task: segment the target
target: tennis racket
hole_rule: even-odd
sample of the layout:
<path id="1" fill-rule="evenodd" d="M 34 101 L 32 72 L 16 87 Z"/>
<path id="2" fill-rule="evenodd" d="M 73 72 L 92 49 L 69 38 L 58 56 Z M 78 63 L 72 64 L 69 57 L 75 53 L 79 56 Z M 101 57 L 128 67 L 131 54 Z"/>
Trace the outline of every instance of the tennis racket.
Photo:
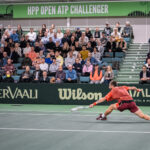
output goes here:
<path id="1" fill-rule="evenodd" d="M 71 109 L 72 112 L 77 111 L 84 109 L 87 109 L 91 107 L 88 106 L 78 106 L 76 107 Z"/>

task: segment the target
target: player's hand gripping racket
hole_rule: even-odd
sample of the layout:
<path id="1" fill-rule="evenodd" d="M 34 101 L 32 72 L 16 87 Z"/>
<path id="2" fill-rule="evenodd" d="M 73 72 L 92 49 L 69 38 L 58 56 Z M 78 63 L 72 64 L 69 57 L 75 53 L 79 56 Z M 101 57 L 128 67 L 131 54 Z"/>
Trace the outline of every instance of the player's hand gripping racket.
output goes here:
<path id="1" fill-rule="evenodd" d="M 91 107 L 88 106 L 78 106 L 76 107 L 71 109 L 72 112 L 78 111 L 83 109 L 87 109 Z"/>

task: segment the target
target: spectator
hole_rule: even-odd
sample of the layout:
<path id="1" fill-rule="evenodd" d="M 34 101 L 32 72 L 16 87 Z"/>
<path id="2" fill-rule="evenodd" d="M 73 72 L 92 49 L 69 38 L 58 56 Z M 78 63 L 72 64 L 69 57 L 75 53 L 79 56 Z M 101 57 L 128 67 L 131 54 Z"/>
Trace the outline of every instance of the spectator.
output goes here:
<path id="1" fill-rule="evenodd" d="M 78 58 L 76 58 L 75 63 L 73 65 L 73 70 L 74 68 L 77 73 L 78 77 L 81 75 L 82 71 L 82 66 Z"/>
<path id="2" fill-rule="evenodd" d="M 49 70 L 50 73 L 48 74 L 51 76 L 55 76 L 56 75 L 56 71 L 57 71 L 59 66 L 56 61 L 56 58 L 51 59 L 53 60 L 53 63 L 50 65 Z"/>
<path id="3" fill-rule="evenodd" d="M 8 45 L 9 49 L 10 47 L 14 47 L 15 44 L 14 43 L 12 39 L 10 38 L 8 41 Z"/>
<path id="4" fill-rule="evenodd" d="M 96 84 L 100 83 L 100 82 L 102 78 L 102 72 L 99 67 L 97 63 L 94 67 L 93 71 L 91 71 L 90 76 L 90 78 L 91 82 L 89 83 L 94 84 L 95 83 Z"/>
<path id="5" fill-rule="evenodd" d="M 49 37 L 49 41 L 46 45 L 47 51 L 49 51 L 49 52 L 53 50 L 54 50 L 55 46 L 55 44 L 52 39 L 52 37 Z"/>
<path id="6" fill-rule="evenodd" d="M 60 38 L 60 41 L 63 37 L 63 32 L 62 34 L 61 29 L 57 29 L 57 36 L 59 40 Z"/>
<path id="7" fill-rule="evenodd" d="M 99 28 L 96 28 L 94 35 L 94 38 L 99 39 L 100 39 L 100 33 Z"/>
<path id="8" fill-rule="evenodd" d="M 32 78 L 34 80 L 31 80 L 35 83 L 41 82 L 40 81 L 40 79 L 42 75 L 42 71 L 40 70 L 40 66 L 37 64 L 35 68 L 35 72 L 34 70 Z"/>
<path id="9" fill-rule="evenodd" d="M 31 51 L 30 51 L 28 56 L 31 60 L 33 62 L 37 56 L 36 52 L 34 50 L 34 46 L 31 46 Z"/>
<path id="10" fill-rule="evenodd" d="M 12 60 L 9 58 L 7 61 L 7 63 L 3 68 L 6 73 L 8 71 L 12 74 L 14 74 L 15 70 L 15 68 L 13 64 L 12 65 Z"/>
<path id="11" fill-rule="evenodd" d="M 117 51 L 120 52 L 126 52 L 127 48 L 127 44 L 125 40 L 123 39 L 125 38 L 120 38 L 120 41 L 117 45 Z"/>
<path id="12" fill-rule="evenodd" d="M 27 42 L 24 37 L 21 37 L 20 40 L 20 47 L 23 51 L 24 47 L 25 49 L 27 45 Z"/>
<path id="13" fill-rule="evenodd" d="M 54 36 L 52 38 L 53 41 L 56 45 L 56 42 L 59 42 L 61 45 L 61 40 L 57 37 L 57 33 L 54 33 Z"/>
<path id="14" fill-rule="evenodd" d="M 26 34 L 28 35 L 26 36 L 28 36 L 31 43 L 32 44 L 35 42 L 36 38 L 36 31 L 35 33 L 33 28 L 30 28 L 30 32 Z"/>
<path id="15" fill-rule="evenodd" d="M 78 58 L 80 63 L 82 64 L 80 65 L 84 65 L 85 63 L 85 62 L 82 58 L 80 53 L 78 53 L 77 58 Z"/>
<path id="16" fill-rule="evenodd" d="M 114 28 L 114 30 L 111 34 L 112 38 L 114 42 L 120 42 L 121 34 L 119 33 L 117 28 Z"/>
<path id="17" fill-rule="evenodd" d="M 91 47 L 94 48 L 96 45 L 97 47 L 97 44 L 92 35 L 90 38 Z"/>
<path id="18" fill-rule="evenodd" d="M 81 37 L 82 33 L 79 27 L 78 27 L 75 33 L 76 34 L 78 39 Z"/>
<path id="19" fill-rule="evenodd" d="M 26 55 L 24 54 L 29 54 L 29 53 L 31 50 L 30 43 L 27 42 L 27 46 L 23 49 L 23 54 Z"/>
<path id="20" fill-rule="evenodd" d="M 70 47 L 71 46 L 75 46 L 75 37 L 73 36 L 70 37 L 72 38 L 68 41 Z"/>
<path id="21" fill-rule="evenodd" d="M 60 51 L 62 51 L 62 47 L 60 46 L 60 42 L 58 41 L 57 40 L 55 46 L 54 51 L 62 52 Z"/>
<path id="22" fill-rule="evenodd" d="M 86 64 L 83 66 L 83 71 L 82 69 L 83 76 L 90 76 L 90 72 L 92 72 L 93 68 L 93 66 L 90 62 L 90 60 L 87 60 Z"/>
<path id="23" fill-rule="evenodd" d="M 30 72 L 30 66 L 26 66 L 25 70 L 20 77 L 20 82 L 22 82 L 26 83 L 31 82 L 32 78 L 32 76 Z"/>
<path id="24" fill-rule="evenodd" d="M 14 83 L 14 80 L 11 76 L 11 72 L 10 71 L 6 71 L 6 76 L 3 80 L 4 83 Z"/>
<path id="25" fill-rule="evenodd" d="M 43 71 L 47 71 L 48 73 L 48 65 L 49 64 L 45 63 L 45 58 L 42 58 L 42 63 L 40 65 L 40 70 Z"/>
<path id="26" fill-rule="evenodd" d="M 37 54 L 38 53 L 42 50 L 41 49 L 39 46 L 39 42 L 35 42 L 35 46 L 34 50 Z"/>
<path id="27" fill-rule="evenodd" d="M 16 32 L 19 37 L 19 42 L 21 37 L 22 37 L 23 33 L 23 31 L 21 25 L 19 25 L 21 24 L 17 25 L 17 31 Z"/>
<path id="28" fill-rule="evenodd" d="M 4 52 L 6 52 L 9 57 L 10 55 L 10 47 L 9 47 L 7 42 L 5 40 L 4 47 Z"/>
<path id="29" fill-rule="evenodd" d="M 76 83 L 77 82 L 77 78 L 76 71 L 72 69 L 72 65 L 70 65 L 69 64 L 68 69 L 66 72 L 66 83 Z"/>
<path id="30" fill-rule="evenodd" d="M 86 46 L 84 45 L 83 44 L 82 49 L 80 52 L 82 59 L 85 60 L 87 59 L 89 51 L 87 49 L 86 51 Z"/>
<path id="31" fill-rule="evenodd" d="M 56 61 L 59 66 L 63 66 L 63 61 L 64 61 L 62 56 L 60 55 L 59 51 L 56 51 L 55 53 Z"/>
<path id="32" fill-rule="evenodd" d="M 49 39 L 48 34 L 49 33 L 45 32 L 43 38 L 42 36 L 41 41 L 45 46 L 49 41 Z"/>
<path id="33" fill-rule="evenodd" d="M 90 40 L 87 44 L 87 49 L 89 52 L 93 52 L 93 47 L 92 49 L 91 44 Z"/>
<path id="34" fill-rule="evenodd" d="M 20 56 L 18 57 L 22 57 L 22 51 L 20 47 L 19 48 L 19 43 L 15 43 L 15 52 Z"/>
<path id="35" fill-rule="evenodd" d="M 18 63 L 18 60 L 19 56 L 17 52 L 16 52 L 14 47 L 10 47 L 11 52 L 10 53 L 10 57 L 13 62 L 14 63 Z"/>
<path id="36" fill-rule="evenodd" d="M 96 58 L 94 59 L 98 62 L 100 62 L 101 58 L 102 57 L 100 52 L 98 52 L 97 47 L 94 47 L 94 51 L 92 53 L 92 58 Z"/>
<path id="37" fill-rule="evenodd" d="M 79 41 L 75 41 L 75 50 L 79 52 L 82 50 L 81 46 L 79 45 Z"/>
<path id="38" fill-rule="evenodd" d="M 25 69 L 27 65 L 28 66 L 32 66 L 32 62 L 30 58 L 27 56 L 30 54 L 26 53 L 24 58 L 21 64 L 21 68 L 20 66 L 19 69 Z"/>
<path id="39" fill-rule="evenodd" d="M 89 40 L 85 33 L 86 32 L 82 32 L 82 34 L 80 38 L 79 37 L 79 42 L 80 46 L 82 46 L 87 44 Z"/>
<path id="40" fill-rule="evenodd" d="M 49 83 L 50 81 L 50 80 L 47 75 L 47 71 L 43 71 L 42 76 L 40 79 L 40 83 Z"/>
<path id="41" fill-rule="evenodd" d="M 63 45 L 66 41 L 68 43 L 69 40 L 66 33 L 64 33 L 64 35 L 62 39 L 62 43 Z"/>
<path id="42" fill-rule="evenodd" d="M 3 52 L 2 65 L 3 66 L 5 66 L 6 65 L 9 58 L 7 54 L 7 52 Z"/>
<path id="43" fill-rule="evenodd" d="M 104 31 L 107 37 L 111 36 L 112 30 L 112 29 L 109 24 L 110 23 L 106 22 L 106 28 L 105 26 Z"/>
<path id="44" fill-rule="evenodd" d="M 64 56 L 62 57 L 65 58 L 67 57 L 67 54 L 69 51 L 70 50 L 68 42 L 64 42 L 62 49 L 62 53 L 60 53 Z"/>
<path id="45" fill-rule="evenodd" d="M 0 74 L 0 83 L 3 82 L 2 74 Z"/>
<path id="46" fill-rule="evenodd" d="M 15 30 L 13 30 L 13 32 L 10 36 L 10 38 L 14 41 L 12 42 L 18 43 L 19 41 L 19 37 Z"/>
<path id="47" fill-rule="evenodd" d="M 44 33 L 48 31 L 46 27 L 46 24 L 42 24 L 42 30 L 41 28 L 42 38 L 44 35 Z"/>
<path id="48" fill-rule="evenodd" d="M 77 56 L 79 52 L 75 50 L 75 46 L 71 46 L 71 50 L 73 54 L 73 57 L 76 58 L 77 58 Z"/>
<path id="49" fill-rule="evenodd" d="M 75 57 L 73 57 L 73 52 L 71 51 L 70 50 L 69 55 L 66 59 L 65 57 L 65 65 L 66 67 L 71 64 L 72 66 L 75 62 Z"/>
<path id="50" fill-rule="evenodd" d="M 117 22 L 115 26 L 116 29 L 117 27 L 119 34 L 121 31 L 120 22 Z"/>
<path id="51" fill-rule="evenodd" d="M 142 84 L 146 84 L 146 83 L 150 84 L 150 75 L 149 70 L 148 72 L 146 66 L 144 66 L 143 65 L 142 70 L 140 73 L 140 79 L 139 83 Z"/>
<path id="52" fill-rule="evenodd" d="M 147 63 L 144 65 L 147 67 L 147 71 L 150 71 L 150 59 L 147 59 Z"/>
<path id="53" fill-rule="evenodd" d="M 88 55 L 88 59 L 87 57 L 86 61 L 89 60 L 92 65 L 98 63 L 98 61 L 93 57 L 92 56 L 92 55 L 89 51 Z"/>
<path id="54" fill-rule="evenodd" d="M 86 28 L 85 32 L 86 38 L 87 36 L 89 40 L 90 39 L 92 35 L 91 30 L 90 32 L 89 28 Z"/>
<path id="55" fill-rule="evenodd" d="M 100 60 L 103 56 L 104 50 L 104 48 L 99 40 L 98 39 L 96 48 L 97 50 L 100 54 Z"/>
<path id="56" fill-rule="evenodd" d="M 65 80 L 66 75 L 64 71 L 63 70 L 62 66 L 59 66 L 58 70 L 56 72 L 56 77 L 55 75 L 56 83 L 63 83 Z"/>
<path id="57" fill-rule="evenodd" d="M 105 32 L 102 32 L 102 38 L 100 38 L 101 47 L 102 46 L 105 48 L 107 45 L 108 39 L 106 37 Z"/>
<path id="58" fill-rule="evenodd" d="M 36 57 L 32 63 L 32 66 L 36 67 L 34 66 L 39 65 L 42 63 L 42 58 L 43 58 L 45 57 L 41 57 L 40 54 L 41 53 L 36 53 Z"/>
<path id="59" fill-rule="evenodd" d="M 3 34 L 5 31 L 5 29 L 1 23 L 0 26 L 0 39 L 1 39 Z"/>
<path id="60" fill-rule="evenodd" d="M 53 38 L 54 37 L 54 33 L 52 28 L 51 27 L 48 33 L 48 37 L 51 38 L 49 37 Z"/>
<path id="61" fill-rule="evenodd" d="M 6 32 L 7 32 L 9 36 L 13 33 L 13 28 L 12 30 L 11 25 L 8 25 L 8 29 L 7 27 Z"/>
<path id="62" fill-rule="evenodd" d="M 113 81 L 114 75 L 114 74 L 111 66 L 107 66 L 107 69 L 104 75 L 104 81 L 105 79 L 104 83 L 109 84 L 112 79 Z"/>
<path id="63" fill-rule="evenodd" d="M 48 53 L 45 59 L 45 63 L 47 63 L 49 65 L 53 63 L 50 53 Z"/>
<path id="64" fill-rule="evenodd" d="M 42 32 L 42 30 L 39 30 L 36 40 L 38 42 L 40 42 L 42 38 L 44 35 Z"/>

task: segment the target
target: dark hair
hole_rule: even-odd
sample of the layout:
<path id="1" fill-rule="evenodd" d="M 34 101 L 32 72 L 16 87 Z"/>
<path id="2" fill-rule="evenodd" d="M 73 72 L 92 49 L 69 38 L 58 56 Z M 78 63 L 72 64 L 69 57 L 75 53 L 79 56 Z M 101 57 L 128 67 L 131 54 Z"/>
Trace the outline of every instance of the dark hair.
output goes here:
<path id="1" fill-rule="evenodd" d="M 117 82 L 112 80 L 110 83 L 111 85 L 115 87 L 118 86 Z"/>

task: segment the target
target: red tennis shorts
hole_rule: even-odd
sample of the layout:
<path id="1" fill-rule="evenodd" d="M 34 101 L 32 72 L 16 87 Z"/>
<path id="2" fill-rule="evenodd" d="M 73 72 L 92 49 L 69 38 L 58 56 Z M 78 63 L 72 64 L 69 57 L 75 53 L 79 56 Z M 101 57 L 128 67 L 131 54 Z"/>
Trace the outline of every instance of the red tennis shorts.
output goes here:
<path id="1" fill-rule="evenodd" d="M 120 104 L 116 103 L 117 109 L 117 110 L 121 111 L 121 112 L 125 110 L 129 110 L 130 112 L 134 113 L 139 110 L 139 109 L 136 104 L 135 102 L 132 102 L 128 103 L 124 103 Z"/>

